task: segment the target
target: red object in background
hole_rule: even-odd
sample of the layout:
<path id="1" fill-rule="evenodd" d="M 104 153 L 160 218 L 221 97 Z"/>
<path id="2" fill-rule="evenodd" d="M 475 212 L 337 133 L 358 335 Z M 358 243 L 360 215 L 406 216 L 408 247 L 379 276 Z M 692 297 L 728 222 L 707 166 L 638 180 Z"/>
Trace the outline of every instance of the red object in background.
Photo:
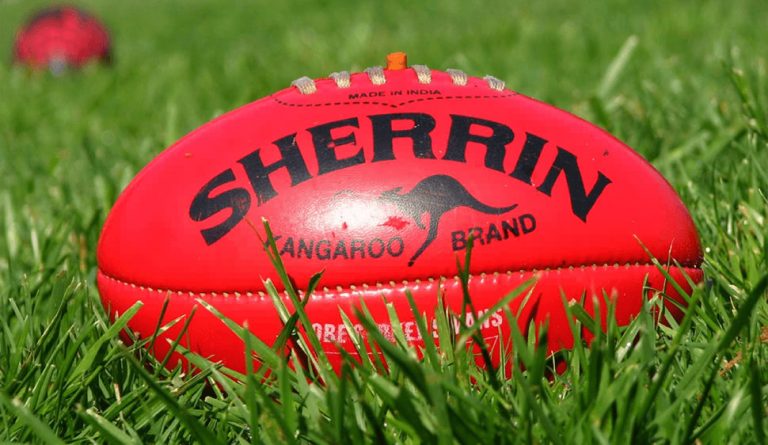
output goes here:
<path id="1" fill-rule="evenodd" d="M 538 279 L 524 308 L 522 295 L 509 304 L 523 333 L 530 323 L 549 323 L 549 351 L 572 347 L 573 340 L 560 296 L 576 301 L 582 297 L 589 312 L 606 295 L 614 301 L 619 324 L 628 323 L 654 288 L 679 301 L 681 297 L 653 264 L 644 248 L 660 260 L 683 289 L 691 291 L 685 273 L 696 282 L 702 279 L 700 246 L 696 229 L 684 205 L 666 180 L 642 157 L 604 131 L 568 113 L 509 90 L 495 79 L 466 77 L 463 73 L 392 64 L 392 68 L 311 81 L 305 77 L 290 88 L 235 110 L 194 131 L 154 159 L 123 192 L 106 220 L 98 247 L 98 285 L 104 306 L 113 318 L 140 300 L 145 304 L 129 324 L 142 338 L 154 334 L 165 298 L 170 299 L 162 323 L 187 315 L 202 299 L 238 323 L 245 324 L 268 345 L 276 340 L 282 324 L 262 281 L 268 277 L 281 286 L 264 250 L 262 218 L 269 220 L 282 258 L 294 283 L 304 289 L 313 273 L 324 270 L 323 279 L 305 310 L 334 366 L 340 365 L 340 348 L 353 352 L 352 342 L 339 314 L 342 309 L 354 320 L 353 309 L 363 300 L 386 337 L 392 335 L 385 302 L 393 303 L 407 339 L 417 345 L 423 343 L 404 293 L 409 288 L 431 327 L 440 287 L 451 310 L 461 314 L 462 293 L 455 260 L 464 256 L 468 237 L 476 237 L 469 288 L 476 310 L 484 313 L 516 286 L 535 275 Z M 209 311 L 199 307 L 181 343 L 191 350 L 239 371 L 245 370 L 244 343 Z M 481 329 L 495 359 L 508 343 L 509 325 L 502 310 L 491 315 Z M 155 341 L 153 353 L 162 358 L 169 348 L 166 341 Z M 164 339 L 177 337 L 183 322 L 161 335 Z M 681 311 L 669 300 L 665 306 L 678 317 Z"/>
<path id="2" fill-rule="evenodd" d="M 111 58 L 111 49 L 109 32 L 98 19 L 78 8 L 71 6 L 55 6 L 43 10 L 34 15 L 18 32 L 14 47 L 14 58 L 15 62 L 37 68 L 47 68 L 56 73 L 68 68 L 79 68 L 91 61 L 109 62 Z"/>

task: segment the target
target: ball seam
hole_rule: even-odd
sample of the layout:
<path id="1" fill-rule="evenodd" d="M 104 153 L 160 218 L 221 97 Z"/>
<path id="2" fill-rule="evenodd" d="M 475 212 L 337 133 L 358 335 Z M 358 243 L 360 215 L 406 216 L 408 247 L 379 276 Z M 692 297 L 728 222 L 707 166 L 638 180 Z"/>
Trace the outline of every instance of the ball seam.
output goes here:
<path id="1" fill-rule="evenodd" d="M 281 105 L 291 107 L 315 107 L 334 106 L 357 105 L 379 105 L 391 108 L 396 108 L 414 103 L 438 100 L 473 99 L 502 99 L 517 96 L 516 92 L 511 94 L 495 95 L 462 95 L 440 96 L 425 97 L 413 99 L 395 104 L 376 101 L 338 101 L 319 103 L 293 103 L 284 101 L 274 96 L 275 102 Z"/>
<path id="2" fill-rule="evenodd" d="M 270 298 L 265 290 L 249 291 L 245 290 L 219 291 L 213 291 L 203 292 L 155 288 L 150 286 L 125 281 L 110 275 L 98 267 L 98 273 L 107 279 L 121 285 L 134 288 L 143 291 L 202 298 L 208 296 L 214 297 L 237 298 L 245 296 L 247 298 L 256 298 L 260 300 L 269 300 Z M 636 263 L 598 263 L 575 266 L 538 269 L 521 269 L 516 271 L 510 270 L 503 272 L 497 272 L 474 274 L 470 274 L 468 278 L 470 280 L 474 277 L 484 278 L 490 275 L 496 277 L 502 275 L 510 276 L 514 274 L 534 274 L 540 272 L 553 272 L 558 273 L 564 270 L 578 270 L 606 268 L 622 269 L 657 267 L 654 263 Z M 444 276 L 429 277 L 416 279 L 383 282 L 379 281 L 372 285 L 367 283 L 358 284 L 338 285 L 334 289 L 339 292 L 354 292 L 360 289 L 366 290 L 372 288 L 384 290 L 394 289 L 399 283 L 403 286 L 420 285 L 424 282 L 432 284 L 436 281 L 443 282 L 447 280 L 456 281 L 461 280 L 457 274 L 452 277 Z M 702 267 L 696 266 L 670 266 L 687 271 L 700 271 Z M 316 290 L 312 295 L 316 297 L 319 293 L 328 294 L 330 290 L 327 286 Z M 285 289 L 278 294 L 286 294 Z M 299 294 L 303 294 L 304 290 L 298 290 Z"/>

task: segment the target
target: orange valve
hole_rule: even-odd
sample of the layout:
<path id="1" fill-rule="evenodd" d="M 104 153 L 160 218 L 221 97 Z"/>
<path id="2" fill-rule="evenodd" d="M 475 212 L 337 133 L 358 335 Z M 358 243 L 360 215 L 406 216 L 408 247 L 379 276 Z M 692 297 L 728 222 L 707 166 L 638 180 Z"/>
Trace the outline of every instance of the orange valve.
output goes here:
<path id="1" fill-rule="evenodd" d="M 403 52 L 395 52 L 387 55 L 386 70 L 402 70 L 407 68 L 407 54 Z"/>

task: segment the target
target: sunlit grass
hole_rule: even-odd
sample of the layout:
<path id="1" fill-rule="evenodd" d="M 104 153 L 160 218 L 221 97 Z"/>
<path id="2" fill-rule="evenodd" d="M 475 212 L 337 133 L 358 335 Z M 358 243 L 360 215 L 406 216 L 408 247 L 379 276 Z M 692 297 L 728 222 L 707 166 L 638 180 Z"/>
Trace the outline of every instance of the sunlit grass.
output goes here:
<path id="1" fill-rule="evenodd" d="M 562 1 L 528 4 L 445 2 L 417 7 L 410 2 L 349 3 L 335 0 L 309 6 L 265 1 L 233 5 L 196 0 L 184 2 L 82 2 L 104 17 L 116 37 L 116 64 L 111 70 L 94 67 L 59 78 L 0 64 L 0 442 L 94 443 L 363 443 L 367 442 L 488 443 L 765 443 L 768 397 L 768 307 L 765 290 L 768 267 L 768 149 L 766 45 L 761 24 L 768 22 L 768 6 L 762 2 L 660 2 L 650 9 L 643 2 L 607 1 L 600 6 Z M 277 348 L 269 348 L 238 325 L 231 326 L 264 364 L 243 376 L 187 354 L 202 371 L 193 375 L 166 369 L 139 344 L 124 345 L 117 334 L 130 313 L 113 325 L 107 321 L 95 288 L 95 248 L 102 222 L 119 193 L 144 164 L 179 137 L 221 113 L 288 85 L 295 78 L 378 64 L 392 50 L 407 50 L 412 62 L 502 78 L 515 90 L 553 103 L 601 125 L 638 150 L 666 176 L 687 204 L 699 229 L 705 251 L 705 282 L 688 297 L 693 303 L 684 320 L 653 323 L 661 301 L 654 298 L 628 327 L 608 322 L 606 331 L 555 358 L 570 364 L 562 373 L 552 373 L 556 360 L 534 347 L 535 337 L 511 324 L 510 353 L 496 372 L 480 367 L 463 342 L 474 340 L 470 327 L 456 335 L 446 312 L 436 311 L 439 346 L 428 340 L 422 351 L 412 350 L 397 331 L 391 344 L 368 321 L 365 335 L 353 339 L 363 361 L 347 361 L 339 375 L 331 371 L 323 355 L 312 355 L 317 340 L 302 311 L 285 314 L 287 327 Z M 6 58 L 17 20 L 42 2 L 0 2 L 0 60 Z M 576 306 L 572 308 L 575 335 L 596 322 Z M 279 346 L 298 341 L 309 362 Z M 269 293 L 278 305 L 283 301 L 272 288 Z M 217 310 L 201 303 L 198 312 Z"/>

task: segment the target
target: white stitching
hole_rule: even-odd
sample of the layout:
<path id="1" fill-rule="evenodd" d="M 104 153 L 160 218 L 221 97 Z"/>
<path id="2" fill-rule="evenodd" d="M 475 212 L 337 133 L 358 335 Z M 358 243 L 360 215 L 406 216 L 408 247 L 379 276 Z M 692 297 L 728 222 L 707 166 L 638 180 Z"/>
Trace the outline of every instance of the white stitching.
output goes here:
<path id="1" fill-rule="evenodd" d="M 461 86 L 467 86 L 468 78 L 467 74 L 460 70 L 450 68 L 445 71 L 449 74 L 454 85 Z"/>
<path id="2" fill-rule="evenodd" d="M 431 70 L 425 65 L 412 65 L 411 67 L 415 72 L 417 76 L 418 82 L 421 84 L 430 84 L 432 79 L 431 78 Z"/>
<path id="3" fill-rule="evenodd" d="M 304 76 L 291 82 L 291 86 L 296 87 L 302 95 L 307 95 L 317 93 L 317 86 L 314 79 Z M 386 84 L 386 78 L 384 69 L 380 66 L 365 68 L 364 72 L 368 77 L 371 83 L 378 86 Z M 338 71 L 329 75 L 339 89 L 345 89 L 351 87 L 351 74 L 347 71 Z M 415 71 L 419 84 L 430 84 L 432 80 L 431 71 L 426 65 L 412 65 L 411 68 Z M 453 69 L 446 69 L 445 71 L 450 77 L 453 84 L 459 86 L 466 86 L 470 77 L 461 70 Z M 503 91 L 505 87 L 505 82 L 495 77 L 489 75 L 483 77 L 489 88 L 496 91 Z"/>
<path id="4" fill-rule="evenodd" d="M 331 73 L 329 77 L 335 82 L 336 86 L 340 89 L 345 89 L 351 87 L 351 74 L 347 71 L 342 71 L 338 72 Z"/>
<path id="5" fill-rule="evenodd" d="M 368 75 L 370 81 L 375 85 L 384 85 L 386 82 L 386 78 L 384 74 L 383 68 L 380 66 L 373 67 L 365 68 L 364 72 Z"/>
<path id="6" fill-rule="evenodd" d="M 314 80 L 306 76 L 305 76 L 291 82 L 291 85 L 297 88 L 301 94 L 307 95 L 315 93 L 317 90 L 316 84 L 315 84 Z"/>
<path id="7" fill-rule="evenodd" d="M 576 267 L 583 271 L 589 268 L 595 271 L 599 268 L 609 269 L 622 266 L 618 263 L 592 263 L 573 266 L 539 269 L 530 269 L 508 270 L 504 273 L 508 276 L 518 273 L 522 276 L 527 273 L 534 274 L 541 272 L 552 273 L 559 273 L 564 270 L 574 271 Z M 98 273 L 110 280 L 122 285 L 140 289 L 142 291 L 157 292 L 162 294 L 169 293 L 174 293 L 180 296 L 188 295 L 192 297 L 217 296 L 217 292 L 198 292 L 181 290 L 161 289 L 156 289 L 121 280 L 108 274 L 99 268 Z M 410 281 L 405 279 L 401 281 L 403 286 L 418 285 L 421 280 L 427 280 L 430 284 L 434 284 L 436 278 L 443 281 L 447 280 L 460 281 L 458 274 L 452 277 L 443 276 L 420 278 L 416 278 Z M 253 298 L 255 293 L 261 300 L 270 299 L 264 291 L 244 291 L 230 291 L 235 293 L 235 299 L 245 292 L 246 297 Z M 641 263 L 637 261 L 623 263 L 623 268 L 628 269 L 635 267 L 657 267 L 652 263 Z M 347 292 L 358 292 L 355 286 L 361 286 L 367 290 L 370 285 L 366 283 L 360 284 L 348 284 Z M 701 266 L 682 266 L 678 269 L 701 271 Z M 469 275 L 470 282 L 475 277 L 486 279 L 488 275 L 484 272 L 479 275 Z M 394 281 L 388 281 L 387 286 L 394 288 L 399 285 Z M 334 290 L 338 292 L 344 292 L 345 288 L 338 284 Z M 381 289 L 385 288 L 385 284 L 376 281 L 376 288 Z M 333 291 L 327 287 L 322 287 L 323 294 L 328 294 Z M 498 277 L 499 271 L 493 272 L 494 278 Z M 220 292 L 225 296 L 229 296 L 228 292 Z M 299 295 L 303 295 L 304 291 L 298 290 Z M 331 298 L 330 295 L 323 295 L 324 298 Z M 280 294 L 287 294 L 283 290 Z"/>
<path id="8" fill-rule="evenodd" d="M 483 77 L 483 81 L 484 79 L 490 88 L 497 91 L 501 91 L 503 90 L 505 86 L 505 82 L 495 77 L 488 75 Z"/>

